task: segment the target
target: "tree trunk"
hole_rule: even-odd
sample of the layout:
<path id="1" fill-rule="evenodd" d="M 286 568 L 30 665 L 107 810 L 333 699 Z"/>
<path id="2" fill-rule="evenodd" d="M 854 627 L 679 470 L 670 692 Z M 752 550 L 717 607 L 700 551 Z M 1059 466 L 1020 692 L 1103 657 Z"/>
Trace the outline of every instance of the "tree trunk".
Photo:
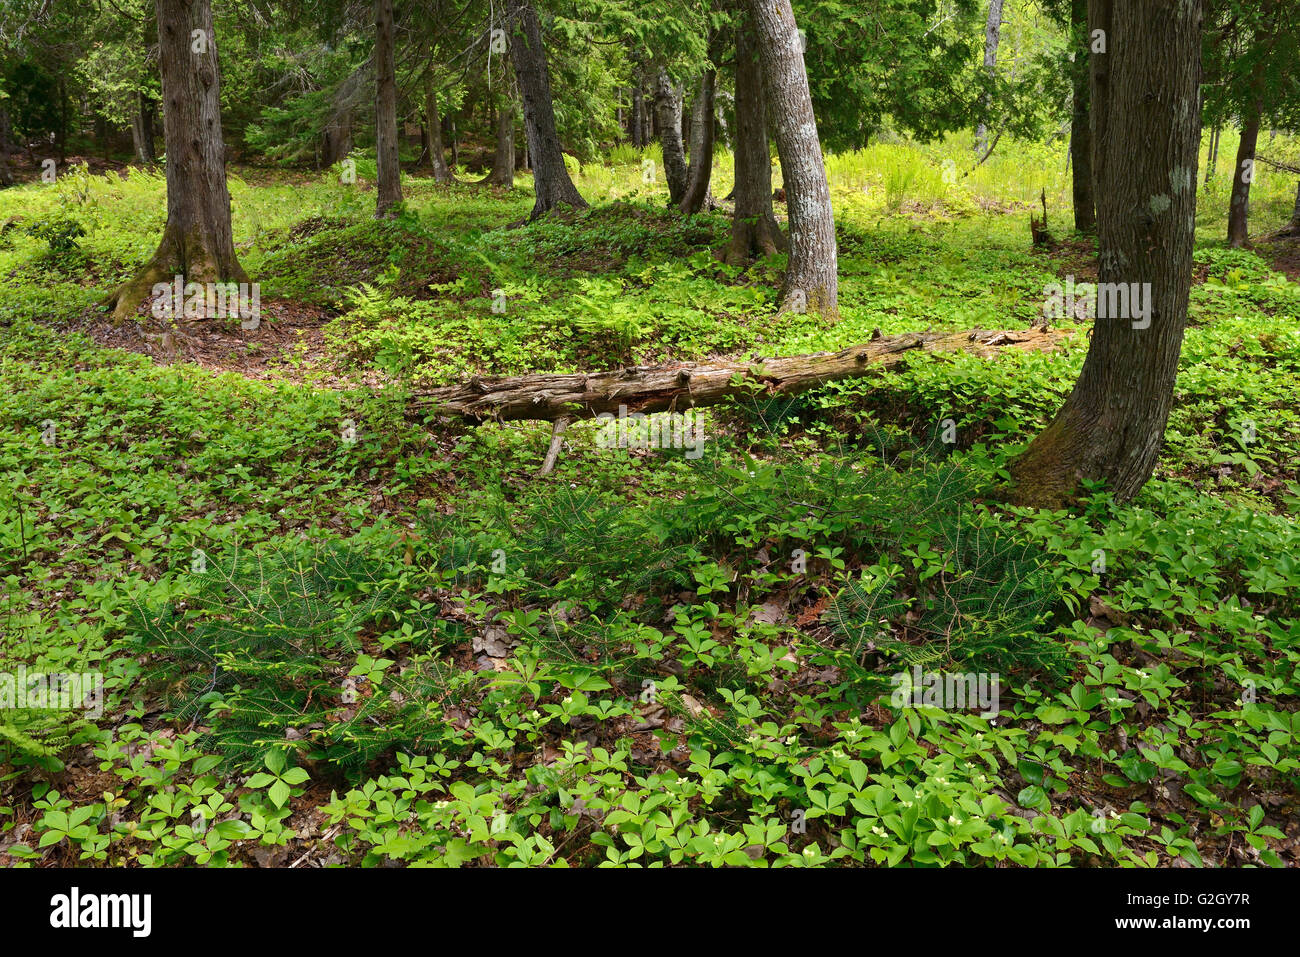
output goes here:
<path id="1" fill-rule="evenodd" d="M 556 127 L 548 68 L 537 14 L 529 0 L 514 0 L 513 13 L 516 28 L 510 52 L 523 102 L 529 158 L 534 171 L 535 204 L 529 219 L 535 219 L 561 204 L 581 208 L 589 206 L 573 184 L 566 169 Z"/>
<path id="2" fill-rule="evenodd" d="M 152 139 L 152 131 L 148 113 L 148 101 L 142 92 L 137 94 L 137 105 L 131 116 L 131 127 L 134 157 L 141 166 L 152 166 L 156 161 Z"/>
<path id="3" fill-rule="evenodd" d="M 1087 0 L 1071 0 L 1071 25 L 1074 37 L 1075 58 L 1072 77 L 1073 101 L 1070 153 L 1073 167 L 1072 176 L 1075 230 L 1091 234 L 1096 227 L 1092 150 L 1091 119 L 1089 115 L 1089 71 L 1090 46 L 1087 25 Z"/>
<path id="4" fill-rule="evenodd" d="M 0 188 L 12 186 L 14 182 L 9 164 L 9 148 L 10 144 L 9 131 L 10 127 L 7 109 L 0 103 Z"/>
<path id="5" fill-rule="evenodd" d="M 1000 31 L 1002 23 L 1004 0 L 990 0 L 989 9 L 986 21 L 983 67 L 991 80 L 996 74 L 996 65 L 997 53 L 1000 41 Z M 978 153 L 983 153 L 987 148 L 987 114 L 991 105 L 991 99 L 986 95 L 983 100 L 983 108 L 984 116 L 976 126 L 974 150 Z"/>
<path id="6" fill-rule="evenodd" d="M 427 150 L 429 162 L 433 171 L 435 181 L 442 183 L 450 183 L 455 179 L 447 165 L 442 137 L 441 120 L 438 109 L 436 92 L 434 88 L 432 71 L 425 78 L 425 122 L 427 133 Z"/>
<path id="7" fill-rule="evenodd" d="M 1057 508 L 1071 497 L 1082 480 L 1104 480 L 1119 500 L 1131 499 L 1149 479 L 1157 462 L 1171 405 L 1186 317 L 1191 276 L 1199 138 L 1198 86 L 1202 0 L 1171 4 L 1163 0 L 1090 0 L 1090 28 L 1105 30 L 1107 53 L 1093 55 L 1092 111 L 1102 135 L 1095 137 L 1100 261 L 1097 317 L 1080 377 L 1058 415 L 1012 466 L 1014 498 L 1023 503 Z M 1128 309 L 1115 284 L 1126 288 Z"/>
<path id="8" fill-rule="evenodd" d="M 396 215 L 396 207 L 402 200 L 400 176 L 392 0 L 375 0 L 376 43 L 375 52 L 376 87 L 376 147 L 378 172 L 376 218 L 391 218 Z"/>
<path id="9" fill-rule="evenodd" d="M 352 150 L 351 128 L 352 122 L 352 114 L 350 110 L 346 110 L 331 117 L 323 135 L 322 150 L 322 164 L 326 169 L 344 160 Z"/>
<path id="10" fill-rule="evenodd" d="M 682 115 L 680 94 L 673 86 L 666 70 L 660 69 L 657 76 L 655 94 L 655 108 L 658 118 L 663 158 L 664 174 L 669 190 L 669 203 L 675 205 L 681 203 L 687 187 L 687 168 L 682 139 Z"/>
<path id="11" fill-rule="evenodd" d="M 796 312 L 813 311 L 835 319 L 838 315 L 837 252 L 832 206 L 798 33 L 789 0 L 749 0 L 765 81 L 765 93 L 782 168 L 789 212 L 790 259 L 782 297 L 782 309 Z"/>
<path id="12" fill-rule="evenodd" d="M 692 113 L 690 151 L 690 161 L 685 192 L 680 201 L 679 206 L 682 212 L 690 215 L 698 212 L 707 205 L 713 206 L 710 189 L 715 139 L 714 100 L 716 76 L 715 71 L 711 69 L 703 73 Z"/>
<path id="13" fill-rule="evenodd" d="M 836 352 L 766 359 L 759 361 L 729 361 L 629 368 L 606 372 L 565 374 L 536 374 L 485 380 L 476 378 L 465 383 L 416 392 L 411 411 L 449 416 L 466 420 L 551 421 L 561 418 L 587 418 L 618 411 L 621 406 L 632 412 L 672 411 L 717 404 L 731 396 L 751 396 L 756 383 L 766 395 L 792 395 L 841 379 L 859 377 L 901 361 L 911 351 L 940 354 L 963 352 L 988 358 L 1007 348 L 1019 351 L 1050 351 L 1058 348 L 1075 334 L 1072 330 L 965 331 L 954 333 L 910 333 L 886 336 Z"/>
<path id="14" fill-rule="evenodd" d="M 1300 182 L 1297 185 L 1297 193 L 1292 216 L 1287 228 L 1288 232 L 1295 234 L 1300 232 Z"/>
<path id="15" fill-rule="evenodd" d="M 773 213 L 771 168 L 761 68 L 751 15 L 744 13 L 744 20 L 737 30 L 735 84 L 735 183 L 732 195 L 735 201 L 731 238 L 722 258 L 730 265 L 744 265 L 756 257 L 771 255 L 789 248 Z"/>
<path id="16" fill-rule="evenodd" d="M 144 91 L 144 84 L 148 79 L 152 62 L 146 57 L 141 67 L 138 79 L 142 86 L 136 93 L 136 107 L 132 114 L 131 121 L 134 154 L 138 163 L 143 166 L 151 166 L 157 162 L 153 138 L 152 103 Z M 151 28 L 146 16 L 141 23 L 141 42 L 143 50 L 148 51 Z"/>
<path id="17" fill-rule="evenodd" d="M 1219 144 L 1221 127 L 1221 123 L 1216 123 L 1211 135 L 1207 168 L 1205 179 L 1205 184 L 1208 185 L 1215 173 L 1217 164 L 1217 156 Z"/>
<path id="18" fill-rule="evenodd" d="M 1261 122 L 1261 114 L 1258 100 L 1254 100 L 1251 109 L 1244 121 L 1237 153 L 1230 202 L 1227 239 L 1229 247 L 1242 248 L 1248 242 L 1249 195 L 1254 173 L 1256 148 Z"/>
<path id="19" fill-rule="evenodd" d="M 220 114 L 220 71 L 209 0 L 156 0 L 166 156 L 167 220 L 157 251 L 136 276 L 119 287 L 110 299 L 116 321 L 130 317 L 158 281 L 172 281 L 178 274 L 187 282 L 246 282 L 248 278 L 238 261 L 233 242 L 230 199 L 225 175 L 225 153 Z"/>
<path id="20" fill-rule="evenodd" d="M 633 96 L 631 112 L 631 136 L 633 145 L 639 149 L 646 146 L 645 119 L 642 72 L 639 66 L 635 69 L 635 81 L 632 94 Z"/>
<path id="21" fill-rule="evenodd" d="M 496 124 L 496 143 L 493 166 L 488 175 L 481 181 L 485 184 L 500 186 L 507 188 L 513 187 L 515 166 L 515 150 L 514 143 L 515 115 L 513 103 L 507 101 L 498 114 Z"/>

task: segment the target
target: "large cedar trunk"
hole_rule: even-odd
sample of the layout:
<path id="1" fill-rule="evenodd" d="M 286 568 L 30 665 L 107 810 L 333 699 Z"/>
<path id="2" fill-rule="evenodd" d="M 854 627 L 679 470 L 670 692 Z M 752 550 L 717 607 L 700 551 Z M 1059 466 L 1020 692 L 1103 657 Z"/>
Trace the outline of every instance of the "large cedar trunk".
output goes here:
<path id="1" fill-rule="evenodd" d="M 674 205 L 681 203 L 687 187 L 687 169 L 682 138 L 681 98 L 664 69 L 660 69 L 657 75 L 655 93 L 655 106 L 660 134 L 665 178 L 669 189 L 669 202 Z"/>
<path id="2" fill-rule="evenodd" d="M 687 214 L 694 214 L 706 206 L 714 205 L 710 192 L 710 187 L 715 141 L 715 120 L 714 99 L 716 76 L 715 71 L 709 69 L 702 74 L 699 89 L 693 109 L 690 131 L 690 161 L 685 192 L 679 203 L 681 211 Z"/>
<path id="3" fill-rule="evenodd" d="M 1087 0 L 1071 0 L 1071 19 L 1075 56 L 1072 79 L 1073 103 L 1070 153 L 1071 151 L 1074 218 L 1076 231 L 1093 232 L 1096 227 L 1091 125 L 1089 110 L 1089 40 L 1087 28 Z"/>
<path id="4" fill-rule="evenodd" d="M 376 218 L 390 218 L 396 214 L 396 207 L 402 200 L 400 176 L 393 26 L 393 0 L 375 0 L 376 43 L 375 52 L 376 87 L 376 147 L 378 172 Z"/>
<path id="5" fill-rule="evenodd" d="M 1244 122 L 1237 153 L 1230 202 L 1227 239 L 1230 247 L 1239 248 L 1248 242 L 1249 196 L 1254 172 L 1256 147 L 1261 123 L 1261 114 L 1257 100 Z"/>
<path id="6" fill-rule="evenodd" d="M 1143 309 L 1116 309 L 1116 298 L 1100 294 L 1090 347 L 1077 383 L 1059 414 L 1012 466 L 1015 497 L 1021 502 L 1049 507 L 1062 505 L 1084 480 L 1104 480 L 1119 500 L 1131 499 L 1150 478 L 1157 461 L 1171 404 L 1186 319 L 1192 266 L 1199 131 L 1198 95 L 1201 0 L 1173 4 L 1158 0 L 1090 0 L 1090 28 L 1106 30 L 1107 52 L 1093 56 L 1092 110 L 1102 135 L 1095 138 L 1100 259 L 1099 284 L 1149 283 Z"/>
<path id="7" fill-rule="evenodd" d="M 186 282 L 242 282 L 248 279 L 235 254 L 231 223 L 231 204 L 225 175 L 225 153 L 220 114 L 220 72 L 209 0 L 156 0 L 166 153 L 167 219 L 159 247 L 140 272 L 117 289 L 109 301 L 118 320 L 131 316 L 156 284 L 181 275 Z M 202 52 L 192 51 L 194 31 L 202 31 Z"/>
<path id="8" fill-rule="evenodd" d="M 766 113 L 762 83 L 762 75 L 752 17 L 745 12 L 743 22 L 737 31 L 735 85 L 735 182 L 732 194 L 735 202 L 731 240 L 723 255 L 725 261 L 733 265 L 744 265 L 756 257 L 774 254 L 787 248 L 787 243 L 775 218 L 772 203 L 771 161 L 768 146 Z"/>
<path id="9" fill-rule="evenodd" d="M 984 69 L 991 79 L 995 75 L 997 53 L 1000 42 L 1000 31 L 1002 23 L 1004 0 L 990 0 L 985 32 L 985 43 L 983 63 Z M 987 150 L 987 114 L 991 104 L 986 96 L 983 102 L 984 115 L 976 127 L 974 148 L 979 154 Z"/>
<path id="10" fill-rule="evenodd" d="M 833 318 L 838 316 L 837 249 L 831 200 L 812 107 L 800 39 L 789 0 L 749 0 L 765 82 L 765 94 L 782 168 L 789 212 L 790 258 L 782 297 L 784 310 L 811 311 Z"/>
<path id="11" fill-rule="evenodd" d="M 535 219 L 561 204 L 586 209 L 588 205 L 574 186 L 566 169 L 556 127 L 549 75 L 538 16 L 531 3 L 526 0 L 515 0 L 513 10 L 516 29 L 510 52 L 522 98 L 529 157 L 534 173 L 535 203 L 530 218 Z"/>
<path id="12" fill-rule="evenodd" d="M 438 108 L 432 73 L 425 78 L 425 101 L 426 159 L 432 169 L 435 181 L 442 183 L 452 182 L 454 177 L 446 162 L 442 137 L 441 120 Z"/>

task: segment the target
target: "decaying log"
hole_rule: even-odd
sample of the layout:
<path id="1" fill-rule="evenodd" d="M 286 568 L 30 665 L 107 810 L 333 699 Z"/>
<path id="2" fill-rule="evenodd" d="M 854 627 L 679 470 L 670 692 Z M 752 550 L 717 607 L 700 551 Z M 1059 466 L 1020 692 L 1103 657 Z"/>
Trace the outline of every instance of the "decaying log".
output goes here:
<path id="1" fill-rule="evenodd" d="M 966 331 L 955 333 L 912 333 L 881 337 L 840 351 L 760 360 L 635 367 L 589 374 L 536 374 L 486 380 L 475 378 L 466 383 L 417 392 L 412 401 L 412 411 L 440 414 L 468 420 L 546 420 L 589 418 L 605 413 L 618 414 L 621 405 L 629 412 L 677 411 L 716 404 L 731 396 L 754 394 L 756 387 L 768 395 L 793 395 L 836 380 L 861 376 L 899 361 L 908 352 L 944 353 L 965 352 L 988 357 L 1000 350 L 1045 351 L 1056 349 L 1074 334 L 1071 330 L 1035 329 L 1007 331 Z"/>

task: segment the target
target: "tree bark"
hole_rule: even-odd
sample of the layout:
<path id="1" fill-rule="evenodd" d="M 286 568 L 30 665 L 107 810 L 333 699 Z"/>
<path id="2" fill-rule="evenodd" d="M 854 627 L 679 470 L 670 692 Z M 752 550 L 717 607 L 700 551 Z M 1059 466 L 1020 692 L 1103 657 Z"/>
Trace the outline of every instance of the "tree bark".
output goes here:
<path id="1" fill-rule="evenodd" d="M 427 143 L 426 150 L 435 181 L 441 183 L 453 183 L 454 177 L 446 162 L 442 135 L 441 122 L 432 72 L 425 77 L 425 123 Z"/>
<path id="2" fill-rule="evenodd" d="M 1139 309 L 1116 308 L 1118 297 L 1098 295 L 1098 318 L 1093 326 L 1090 347 L 1077 383 L 1055 419 L 1012 466 L 1013 498 L 1023 503 L 1057 508 L 1071 497 L 1082 480 L 1104 480 L 1119 500 L 1131 499 L 1149 479 L 1156 465 L 1173 396 L 1191 281 L 1199 133 L 1198 94 L 1202 0 L 1173 4 L 1160 0 L 1090 0 L 1090 28 L 1105 30 L 1107 53 L 1092 56 L 1092 108 L 1105 133 L 1096 138 L 1100 284 L 1137 283 L 1147 305 Z"/>
<path id="3" fill-rule="evenodd" d="M 801 43 L 789 0 L 749 0 L 765 81 L 765 94 L 781 163 L 789 213 L 790 259 L 782 297 L 782 311 L 813 311 L 830 318 L 838 318 L 837 250 L 832 206 L 802 54 Z"/>
<path id="4" fill-rule="evenodd" d="M 685 192 L 678 205 L 682 212 L 689 215 L 699 212 L 704 207 L 713 205 L 710 189 L 715 140 L 715 115 L 714 102 L 716 75 L 714 70 L 709 69 L 702 74 L 698 93 L 693 107 L 691 124 L 690 159 Z"/>
<path id="5" fill-rule="evenodd" d="M 148 111 L 148 102 L 143 92 L 138 92 L 137 97 L 137 104 L 131 116 L 131 127 L 134 157 L 141 166 L 152 166 L 156 161 L 152 139 L 152 126 L 149 120 Z"/>
<path id="6" fill-rule="evenodd" d="M 1004 0 L 990 0 L 985 31 L 985 44 L 983 62 L 984 70 L 991 79 L 996 76 L 996 63 L 997 53 L 1000 42 L 1000 31 L 1002 23 Z M 987 114 L 991 104 L 990 98 L 986 95 L 983 100 L 983 110 L 985 115 L 976 126 L 974 150 L 981 154 L 987 147 Z"/>
<path id="7" fill-rule="evenodd" d="M 687 168 L 682 139 L 682 115 L 680 94 L 674 87 L 666 71 L 661 68 L 657 74 L 655 93 L 655 109 L 658 117 L 665 178 L 669 189 L 669 203 L 675 205 L 680 204 L 687 188 Z"/>
<path id="8" fill-rule="evenodd" d="M 378 175 L 376 210 L 376 218 L 392 218 L 402 198 L 400 175 L 392 0 L 375 0 L 376 43 L 375 50 L 376 92 L 376 144 Z"/>
<path id="9" fill-rule="evenodd" d="M 757 257 L 771 255 L 789 248 L 773 213 L 771 161 L 768 145 L 766 112 L 762 82 L 762 75 L 752 17 L 745 11 L 736 37 L 735 100 L 735 183 L 732 195 L 735 201 L 731 239 L 722 257 L 730 265 L 745 265 Z"/>
<path id="10" fill-rule="evenodd" d="M 631 114 L 631 137 L 633 145 L 639 149 L 644 147 L 647 143 L 643 88 L 643 76 L 639 65 L 635 70 L 635 79 Z"/>
<path id="11" fill-rule="evenodd" d="M 731 396 L 751 395 L 756 382 L 768 394 L 793 395 L 839 379 L 859 377 L 901 361 L 911 350 L 939 354 L 966 352 L 987 358 L 1006 348 L 1022 351 L 1046 351 L 1058 348 L 1075 334 L 1070 330 L 1029 330 L 1007 331 L 976 330 L 953 333 L 912 333 L 883 337 L 836 352 L 770 359 L 627 368 L 608 372 L 565 374 L 539 374 L 484 380 L 420 391 L 414 394 L 411 410 L 422 415 L 429 412 L 470 421 L 493 420 L 508 421 L 588 418 L 624 407 L 631 412 L 677 411 L 716 404 Z"/>
<path id="12" fill-rule="evenodd" d="M 1300 233 L 1300 182 L 1297 185 L 1297 193 L 1292 215 L 1287 228 L 1290 233 Z"/>
<path id="13" fill-rule="evenodd" d="M 138 76 L 141 87 L 136 93 L 136 102 L 131 119 L 133 146 L 136 161 L 143 166 L 151 166 L 156 163 L 156 156 L 153 137 L 152 104 L 144 89 L 144 85 L 149 76 L 152 61 L 145 55 Z M 141 41 L 143 50 L 148 52 L 151 28 L 146 16 L 141 22 Z"/>
<path id="14" fill-rule="evenodd" d="M 158 249 L 137 275 L 119 287 L 108 301 L 113 307 L 116 321 L 131 317 L 157 281 L 171 281 L 178 274 L 187 282 L 245 282 L 248 278 L 235 253 L 231 222 L 231 204 L 225 174 L 225 153 L 220 114 L 220 70 L 209 0 L 156 0 L 166 154 L 167 220 Z"/>
<path id="15" fill-rule="evenodd" d="M 1072 174 L 1074 218 L 1076 231 L 1090 233 L 1096 229 L 1091 120 L 1089 113 L 1089 69 L 1090 47 L 1087 26 L 1087 0 L 1071 0 L 1071 26 L 1074 36 L 1075 58 L 1072 77 L 1073 103 L 1070 152 L 1073 169 Z"/>
<path id="16" fill-rule="evenodd" d="M 1221 127 L 1221 123 L 1216 123 L 1211 134 L 1207 167 L 1205 178 L 1205 184 L 1208 185 L 1215 173 L 1217 164 L 1217 157 Z"/>
<path id="17" fill-rule="evenodd" d="M 1254 100 L 1249 112 L 1244 121 L 1237 153 L 1230 202 L 1227 239 L 1229 247 L 1242 248 L 1248 242 L 1249 198 L 1251 184 L 1254 174 L 1256 148 L 1261 122 L 1261 114 L 1258 100 Z"/>
<path id="18" fill-rule="evenodd" d="M 490 172 L 481 182 L 485 184 L 511 188 L 514 182 L 515 162 L 514 134 L 515 126 L 515 113 L 513 103 L 507 100 L 498 113 L 496 124 L 496 143 L 493 166 Z"/>
<path id="19" fill-rule="evenodd" d="M 556 127 L 548 68 L 537 14 L 529 0 L 514 0 L 512 10 L 516 29 L 512 40 L 510 52 L 523 102 L 529 158 L 534 171 L 535 204 L 529 219 L 535 219 L 559 205 L 568 205 L 579 209 L 589 206 L 573 185 L 563 161 L 563 155 Z"/>
<path id="20" fill-rule="evenodd" d="M 0 188 L 12 186 L 14 182 L 9 162 L 10 135 L 9 137 L 10 123 L 7 109 L 0 103 Z"/>

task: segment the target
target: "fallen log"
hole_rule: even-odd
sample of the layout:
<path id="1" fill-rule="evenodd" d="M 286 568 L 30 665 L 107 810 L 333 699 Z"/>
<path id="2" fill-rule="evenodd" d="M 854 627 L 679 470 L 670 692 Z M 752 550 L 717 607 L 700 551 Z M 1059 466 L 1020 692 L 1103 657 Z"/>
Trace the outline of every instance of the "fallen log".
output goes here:
<path id="1" fill-rule="evenodd" d="M 752 395 L 757 389 L 770 395 L 793 395 L 833 381 L 861 376 L 899 362 L 908 352 L 944 353 L 969 352 L 986 358 L 1003 349 L 1049 351 L 1060 347 L 1074 332 L 1042 328 L 1008 331 L 966 331 L 955 333 L 913 333 L 880 337 L 839 351 L 758 360 L 633 367 L 605 372 L 582 374 L 535 374 L 486 380 L 475 378 L 466 383 L 415 392 L 410 407 L 412 411 L 445 415 L 467 420 L 567 420 L 618 412 L 621 405 L 631 412 L 677 411 L 716 404 L 731 396 Z"/>

